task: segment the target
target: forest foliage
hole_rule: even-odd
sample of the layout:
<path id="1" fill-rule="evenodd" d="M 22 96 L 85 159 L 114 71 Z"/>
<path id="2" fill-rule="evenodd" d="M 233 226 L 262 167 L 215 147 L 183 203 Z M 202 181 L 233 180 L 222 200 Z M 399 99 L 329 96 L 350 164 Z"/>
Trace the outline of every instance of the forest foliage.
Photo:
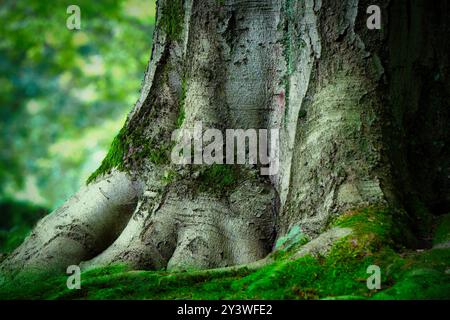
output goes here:
<path id="1" fill-rule="evenodd" d="M 0 19 L 2 23 L 0 30 L 0 150 L 0 199 L 3 217 L 0 226 L 1 235 L 11 234 L 14 241 L 0 237 L 0 248 L 7 251 L 26 234 L 41 215 L 27 208 L 39 206 L 39 210 L 50 211 L 61 204 L 84 184 L 88 176 L 100 165 L 114 137 L 114 132 L 119 132 L 126 116 L 138 98 L 140 86 L 151 51 L 156 1 L 120 0 L 93 1 L 81 0 L 76 2 L 81 11 L 81 30 L 69 30 L 66 26 L 67 8 L 73 2 L 63 0 L 51 1 L 23 1 L 8 0 L 0 2 Z M 14 231 L 9 223 L 14 220 Z"/>

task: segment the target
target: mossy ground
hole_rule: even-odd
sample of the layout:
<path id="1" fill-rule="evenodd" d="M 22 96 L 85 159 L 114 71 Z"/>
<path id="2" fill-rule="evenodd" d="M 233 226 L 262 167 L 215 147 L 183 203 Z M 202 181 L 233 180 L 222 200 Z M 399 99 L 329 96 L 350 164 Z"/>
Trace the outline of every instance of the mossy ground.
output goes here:
<path id="1" fill-rule="evenodd" d="M 127 154 L 130 159 L 128 161 L 129 163 L 141 161 L 146 158 L 156 165 L 165 165 L 170 163 L 170 154 L 173 147 L 173 143 L 158 143 L 152 139 L 147 140 L 137 137 L 142 136 L 141 134 L 131 133 L 126 134 L 127 128 L 126 123 L 119 133 L 114 139 L 106 156 L 97 170 L 87 179 L 86 184 L 89 184 L 97 179 L 97 178 L 109 173 L 114 169 L 121 171 L 128 171 L 128 168 L 125 162 L 125 158 Z M 139 145 L 139 150 L 137 147 L 131 155 L 129 152 L 132 140 L 135 145 Z"/>
<path id="2" fill-rule="evenodd" d="M 114 266 L 88 271 L 82 274 L 81 290 L 68 290 L 65 285 L 66 277 L 40 279 L 38 283 L 31 278 L 20 285 L 4 285 L 0 292 L 0 298 L 9 299 L 19 298 L 32 299 L 224 299 L 450 299 L 450 278 L 449 272 L 450 249 L 410 250 L 403 246 L 396 237 L 406 234 L 400 224 L 396 224 L 399 212 L 379 207 L 372 207 L 359 210 L 349 211 L 334 221 L 331 225 L 349 227 L 355 230 L 351 235 L 338 241 L 327 256 L 314 257 L 309 255 L 296 260 L 288 259 L 298 247 L 293 246 L 274 256 L 274 261 L 258 270 L 251 270 L 244 268 L 226 271 L 208 272 L 196 271 L 172 273 L 164 271 L 129 271 L 123 266 Z M 366 273 L 368 265 L 377 265 L 381 268 L 382 286 L 380 290 L 368 290 L 366 280 L 370 274 Z M 448 228 L 448 216 L 438 228 L 437 237 L 449 230 L 441 231 L 442 228 Z M 410 234 L 404 238 L 403 244 L 407 244 Z"/>

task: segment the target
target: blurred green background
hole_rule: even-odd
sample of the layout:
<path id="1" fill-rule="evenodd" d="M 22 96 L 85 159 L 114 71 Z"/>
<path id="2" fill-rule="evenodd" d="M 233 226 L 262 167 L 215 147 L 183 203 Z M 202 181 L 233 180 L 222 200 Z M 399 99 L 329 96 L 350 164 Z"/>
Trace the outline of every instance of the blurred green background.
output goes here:
<path id="1" fill-rule="evenodd" d="M 127 114 L 137 100 L 146 65 L 150 56 L 155 12 L 155 0 L 78 0 L 74 1 L 2 0 L 0 4 L 0 174 L 0 252 L 8 252 L 18 245 L 38 219 L 61 204 L 84 184 L 88 176 L 99 166 L 112 140 L 123 124 Z M 81 8 L 81 30 L 70 30 L 66 27 L 67 7 L 73 4 Z"/>

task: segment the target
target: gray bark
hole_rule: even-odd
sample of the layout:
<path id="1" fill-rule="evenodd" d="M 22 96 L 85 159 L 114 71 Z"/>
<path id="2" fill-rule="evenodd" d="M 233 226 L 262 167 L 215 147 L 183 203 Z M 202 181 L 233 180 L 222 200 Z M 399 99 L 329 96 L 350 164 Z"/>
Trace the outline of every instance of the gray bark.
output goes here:
<path id="1" fill-rule="evenodd" d="M 40 223 L 32 235 L 2 266 L 6 267 L 50 264 L 57 269 L 80 262 L 86 268 L 124 262 L 136 269 L 157 269 L 214 268 L 247 263 L 264 258 L 273 248 L 275 240 L 285 236 L 295 225 L 312 238 L 319 235 L 331 218 L 351 208 L 376 204 L 410 208 L 413 219 L 412 199 L 432 205 L 448 206 L 449 155 L 445 148 L 449 140 L 445 122 L 448 118 L 448 46 L 435 31 L 449 28 L 448 21 L 424 1 L 382 1 L 383 30 L 368 30 L 366 8 L 373 3 L 363 0 L 327 1 L 323 0 L 287 1 L 278 0 L 248 1 L 227 0 L 223 1 L 159 0 L 152 53 L 139 100 L 129 115 L 122 138 L 126 147 L 121 173 L 115 170 L 108 176 L 99 176 L 79 198 L 97 213 L 93 214 L 72 200 Z M 191 128 L 197 120 L 211 128 L 280 128 L 280 172 L 269 179 L 260 176 L 256 166 L 239 167 L 236 182 L 217 192 L 210 186 L 202 188 L 205 166 L 176 166 L 167 161 L 155 161 L 150 152 L 169 149 L 172 131 L 176 129 L 181 110 L 185 112 L 181 128 Z M 433 153 L 433 161 L 439 161 L 439 173 L 426 174 L 430 167 L 416 162 L 421 156 L 405 157 L 414 150 L 414 142 Z M 60 232 L 85 223 L 84 218 L 92 224 L 84 234 L 93 240 L 77 240 L 80 233 Z M 435 81 L 429 85 L 440 94 L 435 98 L 424 93 L 425 83 L 419 79 L 425 75 L 430 78 L 434 73 Z M 108 179 L 116 181 L 105 205 L 101 195 L 95 196 Z M 414 139 L 415 128 L 424 133 L 435 120 L 438 124 L 431 134 Z M 118 217 L 111 208 L 134 202 Z M 437 2 L 436 7 L 448 13 L 448 3 Z M 429 147 L 436 139 L 443 145 L 440 149 Z M 407 121 L 414 121 L 417 126 L 408 126 Z M 97 217 L 109 222 L 94 221 Z M 430 16 L 435 22 L 428 24 Z"/>

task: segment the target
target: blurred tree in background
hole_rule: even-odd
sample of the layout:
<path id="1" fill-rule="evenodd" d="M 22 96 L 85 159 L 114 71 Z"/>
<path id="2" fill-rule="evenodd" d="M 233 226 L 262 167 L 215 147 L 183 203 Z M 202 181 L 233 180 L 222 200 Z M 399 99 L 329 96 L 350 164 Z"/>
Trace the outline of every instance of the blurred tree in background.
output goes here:
<path id="1" fill-rule="evenodd" d="M 0 196 L 2 218 L 0 229 L 4 229 L 21 223 L 33 224 L 34 220 L 29 221 L 18 207 L 25 202 L 51 209 L 59 205 L 80 187 L 92 171 L 98 167 L 114 136 L 113 132 L 120 129 L 128 112 L 138 97 L 141 80 L 150 55 L 155 9 L 155 0 L 50 1 L 32 0 L 28 1 L 2 0 L 0 4 L 0 119 Z M 74 4 L 81 8 L 81 30 L 67 30 L 67 7 Z M 11 214 L 10 210 L 16 210 L 17 214 Z"/>

